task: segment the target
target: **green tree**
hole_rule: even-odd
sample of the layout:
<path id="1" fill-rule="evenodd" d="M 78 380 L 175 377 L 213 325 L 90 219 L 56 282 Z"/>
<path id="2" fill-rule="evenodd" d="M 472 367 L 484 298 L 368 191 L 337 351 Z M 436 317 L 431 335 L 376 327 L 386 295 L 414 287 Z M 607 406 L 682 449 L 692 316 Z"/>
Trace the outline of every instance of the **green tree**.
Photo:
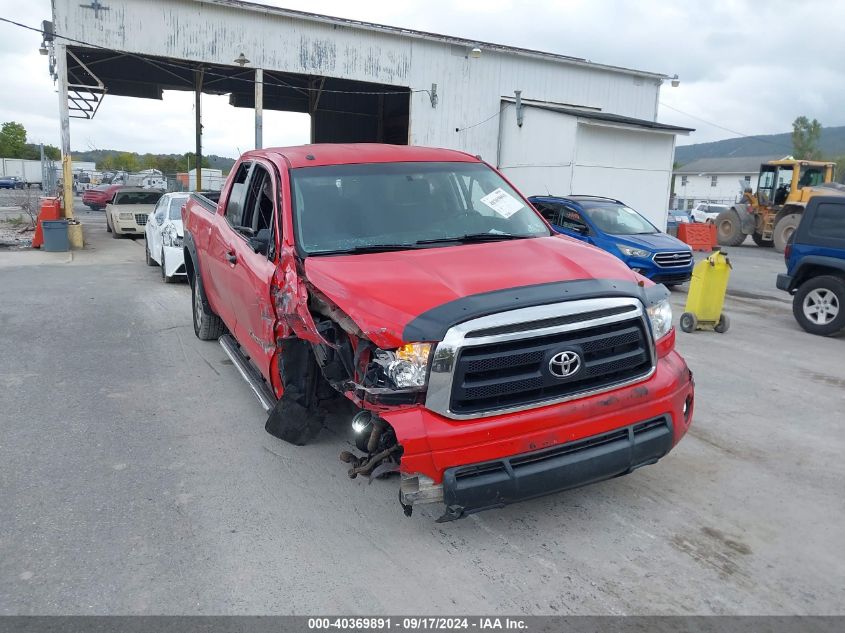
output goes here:
<path id="1" fill-rule="evenodd" d="M 818 145 L 820 138 L 822 127 L 820 123 L 815 119 L 811 121 L 805 116 L 798 116 L 793 123 L 792 139 L 794 156 L 798 159 L 811 160 L 818 159 L 820 156 Z"/>
<path id="2" fill-rule="evenodd" d="M 130 172 L 134 172 L 139 170 L 139 165 L 138 154 L 131 152 L 122 152 L 116 156 L 115 163 L 117 168 Z"/>
<path id="3" fill-rule="evenodd" d="M 61 151 L 58 147 L 50 145 L 44 145 L 44 154 L 47 159 L 56 161 L 61 159 Z"/>
<path id="4" fill-rule="evenodd" d="M 113 155 L 105 155 L 101 160 L 97 161 L 97 166 L 99 170 L 106 171 L 111 171 L 115 170 L 115 161 Z"/>
<path id="5" fill-rule="evenodd" d="M 26 142 L 26 130 L 22 124 L 14 122 L 4 122 L 0 128 L 0 157 L 13 158 L 23 158 Z"/>
<path id="6" fill-rule="evenodd" d="M 184 155 L 185 161 L 186 170 L 196 168 L 196 156 L 194 152 L 188 152 Z M 207 156 L 202 156 L 202 168 L 210 168 L 211 166 L 210 162 Z"/>

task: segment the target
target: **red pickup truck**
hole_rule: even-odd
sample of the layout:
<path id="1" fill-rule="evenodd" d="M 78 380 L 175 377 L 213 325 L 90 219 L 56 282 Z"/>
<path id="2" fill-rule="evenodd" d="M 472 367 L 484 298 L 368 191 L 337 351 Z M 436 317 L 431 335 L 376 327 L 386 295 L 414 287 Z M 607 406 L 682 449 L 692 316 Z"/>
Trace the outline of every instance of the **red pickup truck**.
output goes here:
<path id="1" fill-rule="evenodd" d="M 183 210 L 185 262 L 192 289 L 194 330 L 200 339 L 219 341 L 269 413 L 266 431 L 297 445 L 319 432 L 329 399 L 345 397 L 356 409 L 351 421 L 358 452 L 343 451 L 350 478 L 400 472 L 400 502 L 409 516 L 416 503 L 444 503 L 443 520 L 614 477 L 659 460 L 682 438 L 692 421 L 694 385 L 691 372 L 677 351 L 667 288 L 649 282 L 603 251 L 554 233 L 526 199 L 497 171 L 476 157 L 458 151 L 358 143 L 249 151 L 236 162 L 217 202 L 194 193 Z"/>

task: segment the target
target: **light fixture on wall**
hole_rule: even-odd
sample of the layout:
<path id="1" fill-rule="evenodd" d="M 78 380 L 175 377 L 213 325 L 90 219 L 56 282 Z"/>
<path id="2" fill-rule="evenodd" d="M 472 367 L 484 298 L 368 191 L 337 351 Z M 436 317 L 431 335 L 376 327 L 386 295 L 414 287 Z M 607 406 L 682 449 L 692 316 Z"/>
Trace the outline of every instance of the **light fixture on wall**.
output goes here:
<path id="1" fill-rule="evenodd" d="M 481 48 L 477 47 L 473 47 L 470 51 L 469 56 L 472 58 L 476 59 L 481 57 L 482 52 Z"/>
<path id="2" fill-rule="evenodd" d="M 234 60 L 233 59 L 234 63 L 238 64 L 243 68 L 246 64 L 250 63 L 250 60 L 246 58 L 242 51 L 239 56 L 239 57 Z"/>
<path id="3" fill-rule="evenodd" d="M 49 51 L 48 50 L 45 42 L 42 42 L 40 47 L 39 49 L 39 53 L 43 56 L 44 56 L 48 55 Z"/>
<path id="4" fill-rule="evenodd" d="M 678 74 L 675 74 L 671 79 L 671 86 L 674 87 L 678 87 L 680 83 L 680 80 Z"/>

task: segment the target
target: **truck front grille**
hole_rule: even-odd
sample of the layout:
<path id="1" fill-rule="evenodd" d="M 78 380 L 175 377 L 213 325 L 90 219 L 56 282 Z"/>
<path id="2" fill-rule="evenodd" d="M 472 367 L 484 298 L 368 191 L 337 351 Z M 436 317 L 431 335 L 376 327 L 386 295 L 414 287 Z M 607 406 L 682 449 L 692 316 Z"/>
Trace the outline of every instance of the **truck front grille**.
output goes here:
<path id="1" fill-rule="evenodd" d="M 658 252 L 653 257 L 654 262 L 659 266 L 664 267 L 684 267 L 689 265 L 692 261 L 693 257 L 691 251 L 677 251 L 675 252 Z"/>
<path id="2" fill-rule="evenodd" d="M 135 214 L 135 218 L 136 224 L 140 226 L 144 226 L 146 224 L 148 215 L 146 214 Z"/>
<path id="3" fill-rule="evenodd" d="M 643 320 L 638 318 L 602 326 L 517 341 L 469 347 L 462 350 L 456 364 L 450 410 L 461 415 L 530 404 L 537 404 L 603 388 L 648 373 L 651 368 L 651 359 Z M 581 357 L 581 367 L 572 377 L 560 378 L 552 374 L 549 365 L 553 355 L 563 351 L 573 351 Z"/>
<path id="4" fill-rule="evenodd" d="M 654 346 L 649 325 L 642 305 L 637 299 L 619 298 L 605 298 L 567 302 L 515 310 L 475 319 L 452 327 L 435 350 L 425 404 L 429 409 L 455 419 L 474 418 L 498 412 L 521 410 L 591 395 L 645 379 L 654 371 Z M 577 355 L 579 366 L 575 372 L 562 371 L 551 361 L 567 356 L 566 351 Z"/>

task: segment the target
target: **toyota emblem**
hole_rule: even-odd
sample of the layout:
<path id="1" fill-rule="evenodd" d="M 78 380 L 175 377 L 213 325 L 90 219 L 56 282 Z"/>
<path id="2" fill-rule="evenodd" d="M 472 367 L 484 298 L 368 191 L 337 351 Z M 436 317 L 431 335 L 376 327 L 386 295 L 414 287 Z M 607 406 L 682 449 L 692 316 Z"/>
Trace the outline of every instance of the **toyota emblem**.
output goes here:
<path id="1" fill-rule="evenodd" d="M 549 370 L 554 377 L 561 378 L 566 378 L 572 376 L 580 370 L 581 366 L 581 357 L 576 352 L 567 350 L 554 355 L 549 362 Z"/>

